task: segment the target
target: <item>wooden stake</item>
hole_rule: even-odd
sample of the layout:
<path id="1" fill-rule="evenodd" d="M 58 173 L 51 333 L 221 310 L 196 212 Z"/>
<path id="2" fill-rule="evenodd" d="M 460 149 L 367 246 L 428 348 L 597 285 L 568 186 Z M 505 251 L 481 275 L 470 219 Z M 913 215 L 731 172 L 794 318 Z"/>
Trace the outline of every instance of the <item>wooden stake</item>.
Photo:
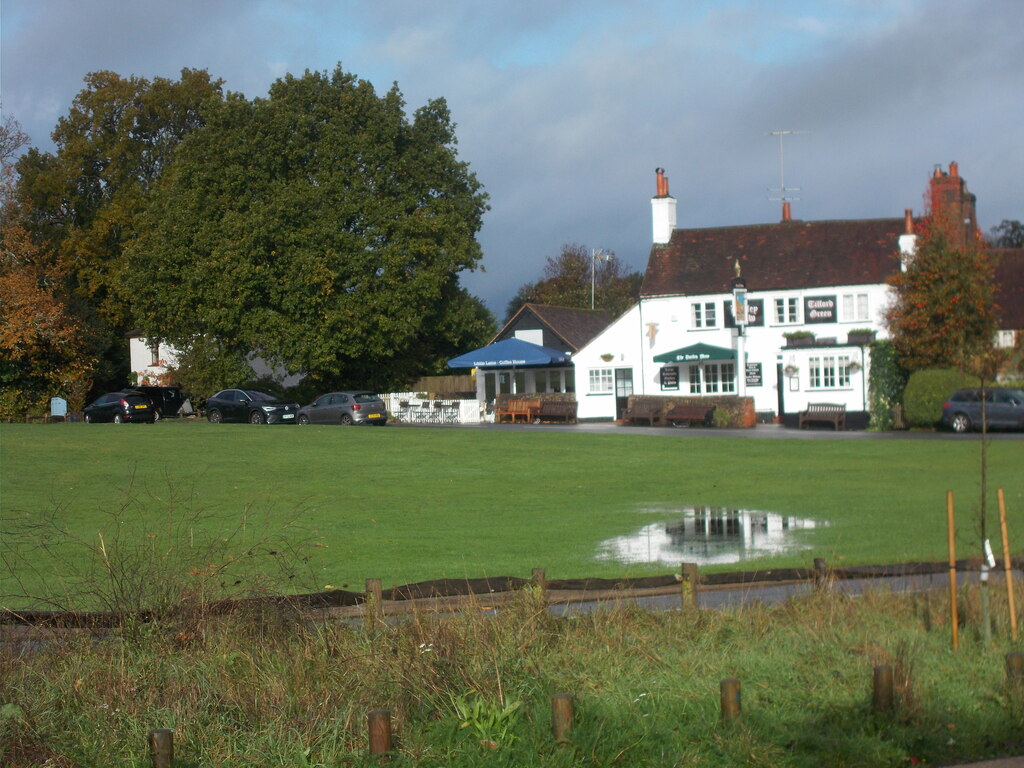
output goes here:
<path id="1" fill-rule="evenodd" d="M 813 575 L 814 587 L 816 591 L 828 591 L 830 587 L 827 564 L 824 558 L 814 558 L 813 563 Z"/>
<path id="2" fill-rule="evenodd" d="M 698 568 L 696 564 L 690 563 L 683 563 L 681 566 L 681 594 L 682 608 L 685 610 L 691 607 L 695 609 L 699 607 L 698 587 L 699 579 Z"/>
<path id="3" fill-rule="evenodd" d="M 366 610 L 365 617 L 368 628 L 373 626 L 383 618 L 382 593 L 382 584 L 381 579 L 370 578 L 365 580 Z"/>
<path id="4" fill-rule="evenodd" d="M 1007 681 L 1011 687 L 1018 688 L 1024 686 L 1024 653 L 1018 652 L 1011 652 L 1006 655 Z"/>
<path id="5" fill-rule="evenodd" d="M 729 722 L 738 719 L 741 713 L 741 690 L 740 681 L 735 678 L 729 678 L 720 681 L 721 716 L 722 720 Z"/>
<path id="6" fill-rule="evenodd" d="M 954 504 L 952 491 L 947 491 L 948 546 L 949 550 L 950 607 L 951 617 L 952 647 L 954 651 L 958 649 L 959 644 L 958 635 L 957 584 L 955 546 Z"/>
<path id="7" fill-rule="evenodd" d="M 574 710 L 574 701 L 572 695 L 567 693 L 560 693 L 552 696 L 551 702 L 552 710 L 552 733 L 557 742 L 566 741 L 573 726 Z"/>
<path id="8" fill-rule="evenodd" d="M 173 764 L 173 731 L 169 729 L 156 729 L 149 732 L 148 737 L 150 756 L 153 768 L 172 768 Z"/>
<path id="9" fill-rule="evenodd" d="M 893 686 L 893 668 L 889 665 L 879 665 L 874 667 L 873 676 L 873 706 L 876 711 L 887 712 L 892 710 L 894 701 Z"/>
<path id="10" fill-rule="evenodd" d="M 1007 529 L 1005 503 L 1003 489 L 999 488 L 997 492 L 1004 561 L 1004 569 L 1008 600 L 1012 639 L 1015 643 L 1018 638 L 1018 630 L 1014 588 L 1013 585 L 1012 564 Z"/>
<path id="11" fill-rule="evenodd" d="M 369 751 L 371 755 L 379 755 L 391 751 L 392 747 L 391 716 L 390 710 L 378 709 L 370 712 L 367 716 L 369 739 Z"/>

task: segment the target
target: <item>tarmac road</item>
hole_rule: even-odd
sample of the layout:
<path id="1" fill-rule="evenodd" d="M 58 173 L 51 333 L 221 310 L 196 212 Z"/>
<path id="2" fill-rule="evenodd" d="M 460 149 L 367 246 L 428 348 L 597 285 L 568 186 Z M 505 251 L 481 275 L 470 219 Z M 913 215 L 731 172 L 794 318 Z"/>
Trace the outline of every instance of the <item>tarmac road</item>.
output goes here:
<path id="1" fill-rule="evenodd" d="M 941 431 L 905 431 L 871 432 L 863 430 L 836 431 L 831 429 L 792 429 L 779 424 L 758 424 L 755 428 L 741 429 L 657 426 L 653 427 L 624 425 L 610 421 L 570 424 L 548 423 L 544 424 L 504 423 L 458 424 L 416 423 L 404 424 L 400 426 L 432 427 L 446 429 L 488 429 L 518 431 L 524 430 L 537 431 L 570 432 L 585 434 L 640 434 L 652 436 L 671 437 L 685 436 L 715 438 L 781 439 L 888 440 L 926 440 L 979 441 L 982 434 L 974 432 L 963 434 Z M 994 431 L 987 434 L 991 441 L 1024 441 L 1024 432 Z"/>

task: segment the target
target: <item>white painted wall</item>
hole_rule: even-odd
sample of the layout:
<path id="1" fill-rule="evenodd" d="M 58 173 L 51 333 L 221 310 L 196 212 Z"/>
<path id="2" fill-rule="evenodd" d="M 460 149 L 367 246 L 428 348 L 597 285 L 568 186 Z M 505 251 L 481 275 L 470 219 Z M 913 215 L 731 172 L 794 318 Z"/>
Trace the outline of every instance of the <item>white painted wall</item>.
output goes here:
<path id="1" fill-rule="evenodd" d="M 845 344 L 849 330 L 874 329 L 877 338 L 887 337 L 883 316 L 891 301 L 891 289 L 885 285 L 819 287 L 803 290 L 761 292 L 749 290 L 748 301 L 760 299 L 764 301 L 765 325 L 747 328 L 745 342 L 746 362 L 761 364 L 762 385 L 746 387 L 746 395 L 753 398 L 757 411 L 778 411 L 778 364 L 794 366 L 796 375 L 783 377 L 785 412 L 794 413 L 804 409 L 809 402 L 838 402 L 853 411 L 866 410 L 868 363 L 863 349 Z M 680 363 L 680 367 L 679 390 L 662 390 L 660 373 L 665 364 L 654 362 L 657 355 L 700 343 L 731 349 L 737 349 L 737 330 L 724 327 L 723 303 L 732 296 L 725 292 L 713 295 L 660 297 L 642 300 L 575 355 L 577 397 L 580 418 L 615 418 L 614 372 L 611 392 L 591 392 L 591 371 L 632 368 L 634 394 L 690 396 L 688 364 Z M 809 363 L 812 357 L 847 357 L 859 366 L 844 386 L 812 386 Z M 838 322 L 808 323 L 803 315 L 805 297 L 836 296 Z M 818 339 L 835 338 L 836 346 L 787 349 L 786 332 L 811 331 Z M 696 328 L 694 323 L 691 304 L 712 302 L 716 308 L 716 328 Z M 775 299 L 795 299 L 800 313 L 796 324 L 776 321 Z M 846 315 L 843 296 L 867 296 L 867 316 Z M 851 303 L 856 311 L 858 303 L 856 297 Z M 744 366 L 737 366 L 741 376 Z"/>

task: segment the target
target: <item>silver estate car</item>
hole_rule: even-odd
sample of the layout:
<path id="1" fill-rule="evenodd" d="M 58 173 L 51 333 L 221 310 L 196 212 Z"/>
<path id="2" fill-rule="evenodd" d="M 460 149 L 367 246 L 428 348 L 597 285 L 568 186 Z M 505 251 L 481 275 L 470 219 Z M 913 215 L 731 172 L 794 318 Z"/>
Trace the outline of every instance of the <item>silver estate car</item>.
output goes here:
<path id="1" fill-rule="evenodd" d="M 984 389 L 985 417 L 987 426 L 992 428 L 1009 429 L 1024 429 L 1024 390 L 1018 389 L 993 387 Z M 942 422 L 944 426 L 956 432 L 965 432 L 975 429 L 981 429 L 982 421 L 982 390 L 977 388 L 966 388 L 955 391 L 943 405 Z"/>
<path id="2" fill-rule="evenodd" d="M 344 425 L 361 424 L 385 425 L 388 417 L 386 405 L 375 393 L 367 391 L 344 391 L 324 394 L 315 399 L 312 403 L 299 409 L 297 418 L 300 425 L 311 424 L 340 424 Z"/>

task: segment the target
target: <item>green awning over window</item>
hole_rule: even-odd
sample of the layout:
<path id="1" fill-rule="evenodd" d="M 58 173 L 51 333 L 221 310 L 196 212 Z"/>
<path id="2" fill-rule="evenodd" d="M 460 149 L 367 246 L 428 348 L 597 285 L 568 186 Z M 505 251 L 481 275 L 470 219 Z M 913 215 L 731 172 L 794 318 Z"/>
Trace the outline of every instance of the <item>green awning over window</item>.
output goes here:
<path id="1" fill-rule="evenodd" d="M 716 360 L 735 360 L 736 356 L 735 350 L 701 343 L 693 345 L 655 356 L 653 361 L 664 363 L 687 362 L 702 362 Z"/>

